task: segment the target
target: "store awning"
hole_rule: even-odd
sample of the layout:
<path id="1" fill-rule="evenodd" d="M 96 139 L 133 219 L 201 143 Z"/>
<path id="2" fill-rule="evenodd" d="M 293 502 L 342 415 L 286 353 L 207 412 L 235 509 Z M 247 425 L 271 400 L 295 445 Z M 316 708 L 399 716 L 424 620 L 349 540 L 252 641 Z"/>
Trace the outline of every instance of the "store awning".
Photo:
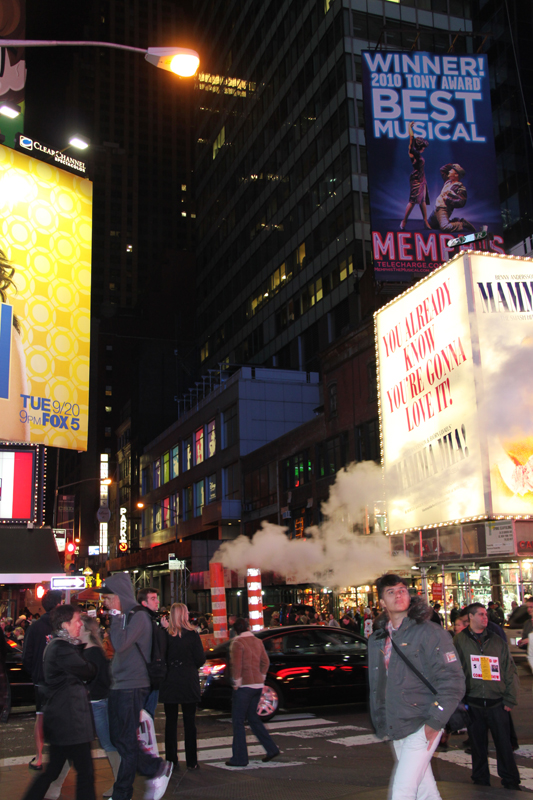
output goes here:
<path id="1" fill-rule="evenodd" d="M 52 528 L 31 528 L 12 526 L 0 526 L 0 584 L 22 584 L 37 583 L 50 580 L 52 576 L 64 574 L 64 569 L 59 559 Z"/>

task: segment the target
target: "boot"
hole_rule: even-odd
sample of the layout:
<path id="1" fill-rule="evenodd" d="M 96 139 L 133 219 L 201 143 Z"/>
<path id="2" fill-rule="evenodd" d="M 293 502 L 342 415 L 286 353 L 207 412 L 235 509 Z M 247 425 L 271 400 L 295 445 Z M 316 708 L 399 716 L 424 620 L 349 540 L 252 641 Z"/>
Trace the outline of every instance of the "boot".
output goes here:
<path id="1" fill-rule="evenodd" d="M 112 769 L 115 781 L 116 781 L 120 765 L 121 759 L 120 754 L 116 751 L 107 751 L 106 754 L 109 762 Z M 113 793 L 114 784 L 109 789 L 103 793 L 103 797 L 112 797 Z"/>

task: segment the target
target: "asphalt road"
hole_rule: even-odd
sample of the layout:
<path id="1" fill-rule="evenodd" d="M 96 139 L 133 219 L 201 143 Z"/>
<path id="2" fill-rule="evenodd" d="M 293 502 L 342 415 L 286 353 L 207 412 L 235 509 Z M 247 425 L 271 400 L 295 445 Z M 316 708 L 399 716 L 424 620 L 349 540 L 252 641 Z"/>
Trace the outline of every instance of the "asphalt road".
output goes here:
<path id="1" fill-rule="evenodd" d="M 268 726 L 281 751 L 280 758 L 265 765 L 260 759 L 264 752 L 250 732 L 248 736 L 250 764 L 246 769 L 228 769 L 224 763 L 231 755 L 232 730 L 229 714 L 212 711 L 200 711 L 197 719 L 201 770 L 190 773 L 182 767 L 172 778 L 166 797 L 177 795 L 184 798 L 242 800 L 327 800 L 357 798 L 361 800 L 384 800 L 393 762 L 390 745 L 376 741 L 367 711 L 360 706 L 346 705 L 287 710 L 277 716 Z M 511 798 L 515 793 L 502 789 L 496 772 L 495 753 L 491 752 L 492 789 L 472 786 L 470 780 L 470 758 L 462 749 L 463 736 L 453 736 L 447 752 L 438 751 L 433 761 L 433 768 L 443 799 L 471 798 Z M 1 727 L 0 780 L 9 793 L 5 800 L 18 800 L 29 779 L 28 763 L 33 754 L 33 714 L 20 710 L 13 714 L 7 724 Z M 520 744 L 517 756 L 524 791 L 533 791 L 533 679 L 524 666 L 520 671 L 522 689 L 520 705 L 513 714 Z M 110 769 L 101 751 L 96 753 L 97 796 L 110 785 Z M 156 729 L 159 744 L 163 745 L 164 715 L 161 705 L 156 716 Z M 62 799 L 75 798 L 74 777 L 71 773 L 65 784 Z M 139 777 L 136 782 L 134 800 L 143 796 L 143 779 Z M 184 754 L 181 733 L 180 759 Z"/>

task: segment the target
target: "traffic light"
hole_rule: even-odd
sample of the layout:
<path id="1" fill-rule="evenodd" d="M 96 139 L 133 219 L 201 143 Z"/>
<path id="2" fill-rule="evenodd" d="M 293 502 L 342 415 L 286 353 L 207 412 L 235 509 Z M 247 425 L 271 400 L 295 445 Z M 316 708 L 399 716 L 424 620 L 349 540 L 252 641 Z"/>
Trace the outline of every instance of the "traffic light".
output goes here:
<path id="1" fill-rule="evenodd" d="M 76 546 L 74 542 L 71 540 L 67 542 L 65 548 L 65 557 L 64 568 L 66 573 L 71 572 L 75 569 L 75 554 Z"/>

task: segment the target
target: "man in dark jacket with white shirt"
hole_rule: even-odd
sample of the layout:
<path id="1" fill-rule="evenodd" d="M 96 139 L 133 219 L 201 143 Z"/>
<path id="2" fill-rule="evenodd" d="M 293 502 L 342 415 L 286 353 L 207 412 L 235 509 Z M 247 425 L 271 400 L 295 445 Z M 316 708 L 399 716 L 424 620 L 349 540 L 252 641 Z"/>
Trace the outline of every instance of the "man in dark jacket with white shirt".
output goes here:
<path id="1" fill-rule="evenodd" d="M 140 745 L 137 736 L 140 714 L 150 690 L 150 681 L 146 664 L 151 659 L 152 635 L 152 624 L 150 618 L 136 602 L 131 582 L 127 573 L 118 573 L 108 578 L 98 591 L 104 594 L 104 601 L 111 618 L 110 637 L 115 652 L 111 667 L 112 685 L 108 701 L 109 723 L 111 740 L 121 757 L 120 768 L 113 789 L 113 800 L 131 800 L 136 771 L 147 777 L 146 800 L 159 800 L 166 790 L 172 771 L 172 764 L 147 754 Z"/>
<path id="2" fill-rule="evenodd" d="M 368 649 L 371 717 L 378 737 L 391 739 L 397 761 L 391 784 L 390 800 L 403 800 L 408 797 L 422 796 L 428 800 L 438 800 L 440 795 L 432 773 L 430 762 L 445 725 L 464 695 L 465 685 L 462 669 L 449 635 L 440 625 L 427 621 L 432 611 L 419 597 L 412 597 L 403 578 L 393 574 L 386 574 L 376 581 L 382 614 L 376 621 L 376 629 L 369 639 Z M 430 689 L 404 660 L 403 655 L 436 690 L 436 695 Z"/>

